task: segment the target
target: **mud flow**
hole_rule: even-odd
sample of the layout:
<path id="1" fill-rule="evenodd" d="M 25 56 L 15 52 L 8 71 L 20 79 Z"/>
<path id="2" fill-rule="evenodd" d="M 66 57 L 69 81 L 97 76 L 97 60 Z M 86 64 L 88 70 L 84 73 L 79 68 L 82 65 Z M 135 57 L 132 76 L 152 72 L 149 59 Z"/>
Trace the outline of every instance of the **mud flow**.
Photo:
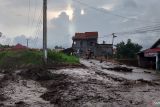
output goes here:
<path id="1" fill-rule="evenodd" d="M 138 68 L 121 65 L 116 65 L 112 63 L 102 62 L 97 61 L 93 60 L 81 60 L 81 63 L 87 67 L 79 68 L 73 68 L 57 69 L 29 68 L 29 69 L 13 71 L 4 73 L 4 72 L 0 73 L 0 107 L 154 107 L 158 106 L 156 102 L 160 101 L 160 80 L 159 75 L 154 73 L 154 72 Z M 115 67 L 120 66 L 119 69 Z"/>

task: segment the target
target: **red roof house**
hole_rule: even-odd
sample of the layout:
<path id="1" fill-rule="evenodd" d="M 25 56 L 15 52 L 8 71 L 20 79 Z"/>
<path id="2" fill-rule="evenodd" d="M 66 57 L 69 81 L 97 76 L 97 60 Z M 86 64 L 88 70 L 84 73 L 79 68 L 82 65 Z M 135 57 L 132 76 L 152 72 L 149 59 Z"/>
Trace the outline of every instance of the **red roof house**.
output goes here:
<path id="1" fill-rule="evenodd" d="M 86 32 L 84 33 L 75 33 L 75 37 L 74 35 L 73 40 L 80 40 L 89 39 L 98 38 L 98 32 Z"/>
<path id="2" fill-rule="evenodd" d="M 155 69 L 160 70 L 160 39 L 152 45 L 151 48 L 150 48 L 138 53 L 138 62 L 140 67 L 149 68 L 147 67 Z"/>
<path id="3" fill-rule="evenodd" d="M 18 43 L 18 44 L 13 47 L 12 50 L 25 50 L 29 48 L 25 46 L 23 46 L 23 45 Z"/>

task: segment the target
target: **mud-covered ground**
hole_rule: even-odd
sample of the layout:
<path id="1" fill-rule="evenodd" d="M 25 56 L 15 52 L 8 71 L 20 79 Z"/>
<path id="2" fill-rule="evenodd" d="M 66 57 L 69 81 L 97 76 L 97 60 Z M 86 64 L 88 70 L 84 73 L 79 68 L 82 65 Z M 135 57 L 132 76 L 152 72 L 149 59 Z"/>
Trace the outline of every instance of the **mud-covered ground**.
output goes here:
<path id="1" fill-rule="evenodd" d="M 49 70 L 39 69 L 21 70 L 9 72 L 4 72 L 0 73 L 0 107 L 159 107 L 158 102 L 160 102 L 160 76 L 153 71 L 138 68 L 134 67 L 128 67 L 122 64 L 121 67 L 126 67 L 130 69 L 133 69 L 132 72 L 127 72 L 122 70 L 118 71 L 112 70 L 107 70 L 121 65 L 119 65 L 107 62 L 100 63 L 99 61 L 91 60 L 81 60 L 81 63 L 88 67 L 86 68 L 70 68 L 55 70 L 51 69 Z"/>

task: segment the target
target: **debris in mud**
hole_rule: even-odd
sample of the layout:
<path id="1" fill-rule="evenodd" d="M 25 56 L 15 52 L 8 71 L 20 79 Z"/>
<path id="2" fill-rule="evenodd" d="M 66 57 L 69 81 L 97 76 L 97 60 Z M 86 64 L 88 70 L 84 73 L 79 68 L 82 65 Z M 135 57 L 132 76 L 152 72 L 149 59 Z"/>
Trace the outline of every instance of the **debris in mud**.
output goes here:
<path id="1" fill-rule="evenodd" d="M 12 80 L 12 81 L 16 80 L 16 75 L 12 72 L 13 73 L 5 74 L 4 76 L 1 80 L 1 82 L 7 81 L 8 80 Z"/>
<path id="2" fill-rule="evenodd" d="M 148 71 L 144 71 L 144 73 L 149 73 L 150 74 L 152 72 Z"/>
<path id="3" fill-rule="evenodd" d="M 22 101 L 17 102 L 14 104 L 18 105 L 22 105 L 26 103 Z"/>
<path id="4" fill-rule="evenodd" d="M 30 107 L 28 104 L 22 101 L 17 102 L 15 103 L 16 107 Z"/>
<path id="5" fill-rule="evenodd" d="M 4 94 L 0 94 L 0 101 L 4 101 L 8 99 L 7 98 Z"/>
<path id="6" fill-rule="evenodd" d="M 48 86 L 46 86 L 49 90 L 49 91 L 42 95 L 41 98 L 43 98 L 45 100 L 49 101 L 53 104 L 60 104 L 58 103 L 63 102 L 62 100 L 63 98 L 61 97 L 64 92 L 67 91 L 68 87 L 72 85 L 73 84 L 70 80 L 68 76 L 64 74 L 54 74 L 54 77 L 51 83 L 49 84 L 48 82 Z"/>
<path id="7" fill-rule="evenodd" d="M 128 72 L 132 72 L 133 69 L 131 68 L 124 67 L 118 66 L 116 67 L 110 68 L 106 68 L 102 67 L 102 69 L 112 70 L 115 71 Z"/>
<path id="8" fill-rule="evenodd" d="M 55 63 L 50 65 L 48 63 L 47 67 L 48 69 L 52 69 L 56 70 L 68 68 L 87 68 L 85 65 L 81 64 L 73 64 L 59 63 Z"/>
<path id="9" fill-rule="evenodd" d="M 111 76 L 106 73 L 102 72 L 94 72 L 97 74 L 101 76 L 104 76 L 115 81 L 117 81 L 121 82 L 125 80 L 125 79 L 120 77 L 118 78 L 115 76 Z"/>
<path id="10" fill-rule="evenodd" d="M 95 79 L 89 79 L 86 81 L 75 80 L 75 79 L 67 75 L 61 74 L 57 74 L 56 73 L 57 77 L 53 79 L 51 84 L 48 87 L 48 92 L 47 92 L 41 96 L 44 100 L 50 101 L 51 104 L 54 104 L 61 107 L 81 107 L 81 105 L 85 102 L 91 101 L 100 102 L 100 101 L 107 102 L 109 97 L 105 98 L 103 96 L 99 96 L 98 93 L 95 97 L 95 94 L 94 96 L 96 89 L 89 87 L 90 86 L 97 87 L 95 86 L 100 86 L 105 87 L 105 85 L 107 86 L 108 84 L 105 84 L 99 81 L 99 82 Z"/>
<path id="11" fill-rule="evenodd" d="M 159 83 L 152 81 L 150 81 L 142 79 L 138 79 L 137 81 L 143 83 L 143 84 L 154 85 L 159 85 Z"/>
<path id="12" fill-rule="evenodd" d="M 104 61 L 101 59 L 100 62 L 101 63 Z"/>
<path id="13" fill-rule="evenodd" d="M 1 78 L 0 83 L 0 88 L 2 88 L 6 86 L 7 84 L 7 82 L 11 81 L 15 81 L 16 79 L 16 77 L 14 73 L 8 73 L 10 74 L 6 74 L 2 77 L 4 78 Z"/>
<path id="14" fill-rule="evenodd" d="M 38 80 L 49 80 L 53 79 L 53 74 L 49 71 L 43 68 L 30 68 L 32 69 L 28 69 L 20 72 L 19 75 L 27 79 Z"/>
<path id="15" fill-rule="evenodd" d="M 0 103 L 0 107 L 4 107 L 4 104 L 2 103 Z"/>

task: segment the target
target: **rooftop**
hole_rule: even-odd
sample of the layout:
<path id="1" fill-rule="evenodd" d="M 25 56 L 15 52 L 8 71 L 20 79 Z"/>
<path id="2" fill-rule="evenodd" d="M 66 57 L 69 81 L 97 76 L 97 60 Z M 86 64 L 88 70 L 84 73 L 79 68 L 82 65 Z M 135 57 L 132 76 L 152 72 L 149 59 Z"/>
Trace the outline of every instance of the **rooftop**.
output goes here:
<path id="1" fill-rule="evenodd" d="M 84 33 L 75 33 L 75 37 L 74 35 L 73 39 L 78 39 L 82 40 L 87 39 L 97 39 L 98 37 L 98 32 L 86 32 Z"/>
<path id="2" fill-rule="evenodd" d="M 151 47 L 151 49 L 158 47 L 156 46 L 160 44 L 160 39 L 158 39 Z"/>

